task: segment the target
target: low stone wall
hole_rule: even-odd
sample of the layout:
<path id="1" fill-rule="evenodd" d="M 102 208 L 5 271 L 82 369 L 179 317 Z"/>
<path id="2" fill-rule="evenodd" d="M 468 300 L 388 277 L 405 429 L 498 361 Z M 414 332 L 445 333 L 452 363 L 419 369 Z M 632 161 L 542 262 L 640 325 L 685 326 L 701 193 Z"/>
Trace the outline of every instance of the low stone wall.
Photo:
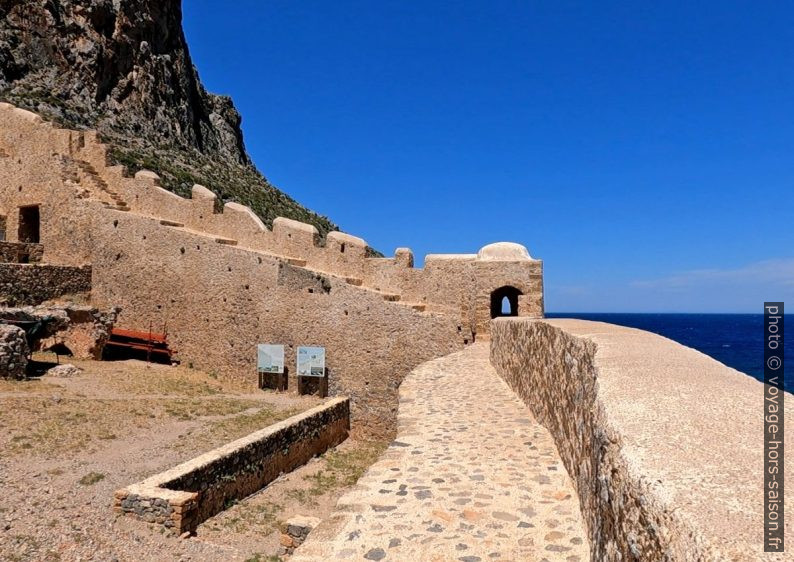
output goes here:
<path id="1" fill-rule="evenodd" d="M 16 326 L 0 324 L 0 378 L 8 378 L 20 380 L 25 378 L 26 372 L 28 349 L 25 333 L 23 330 Z"/>
<path id="2" fill-rule="evenodd" d="M 576 486 L 591 541 L 592 560 L 673 560 L 677 561 L 748 560 L 780 560 L 780 554 L 762 552 L 763 515 L 761 497 L 763 486 L 762 438 L 763 434 L 763 384 L 692 349 L 648 332 L 601 323 L 572 320 L 536 321 L 504 318 L 493 321 L 490 360 L 501 376 L 525 402 L 538 420 L 551 431 L 566 467 Z M 786 447 L 794 447 L 794 439 L 788 439 Z M 788 405 L 786 415 L 792 415 L 794 408 Z M 785 529 L 791 541 L 791 523 Z"/>
<path id="3" fill-rule="evenodd" d="M 229 501 L 245 498 L 265 486 L 283 473 L 290 471 L 346 439 L 349 431 L 349 399 L 335 398 L 322 405 L 261 430 L 115 493 L 115 509 L 119 512 L 129 514 L 150 523 L 158 524 L 178 534 L 193 532 L 200 523 L 223 510 Z"/>
<path id="4" fill-rule="evenodd" d="M 90 266 L 81 267 L 28 264 L 0 263 L 0 300 L 11 306 L 33 305 L 68 294 L 81 293 L 90 291 L 92 271 Z"/>
<path id="5" fill-rule="evenodd" d="M 41 261 L 43 256 L 43 244 L 12 242 L 0 241 L 0 262 L 5 263 L 37 263 Z"/>

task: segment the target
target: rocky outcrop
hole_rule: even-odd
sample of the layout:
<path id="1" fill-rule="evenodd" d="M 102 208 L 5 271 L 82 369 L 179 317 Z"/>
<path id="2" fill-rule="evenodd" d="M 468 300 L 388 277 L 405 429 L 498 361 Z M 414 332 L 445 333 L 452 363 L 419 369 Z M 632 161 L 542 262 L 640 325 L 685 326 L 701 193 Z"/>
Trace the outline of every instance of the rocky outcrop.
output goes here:
<path id="1" fill-rule="evenodd" d="M 39 342 L 38 349 L 44 350 L 57 349 L 58 344 L 63 344 L 69 351 L 71 356 L 77 359 L 101 359 L 103 350 L 120 310 L 116 308 L 105 310 L 101 310 L 90 306 L 69 304 L 56 307 L 37 307 L 37 313 L 66 319 L 65 328 L 56 334 Z"/>
<path id="2" fill-rule="evenodd" d="M 83 121 L 86 126 L 98 125 L 100 130 L 139 135 L 158 143 L 177 143 L 245 164 L 249 162 L 243 143 L 239 115 L 229 98 L 208 94 L 201 85 L 191 60 L 181 26 L 181 2 L 177 0 L 130 0 L 52 1 L 4 0 L 0 5 L 3 23 L 0 32 L 0 86 L 8 97 L 19 96 L 69 121 Z"/>
<path id="3" fill-rule="evenodd" d="M 312 213 L 269 184 L 252 165 L 244 147 L 240 116 L 229 97 L 210 94 L 204 89 L 194 68 L 182 29 L 181 0 L 0 0 L 0 98 L 73 128 L 96 128 L 115 149 L 111 154 L 115 162 L 128 166 L 133 173 L 144 167 L 156 170 L 163 179 L 164 187 L 184 195 L 195 183 L 212 187 L 225 200 L 237 201 L 253 208 L 267 224 L 280 215 L 315 224 L 322 234 L 336 228 L 329 220 Z"/>
<path id="4" fill-rule="evenodd" d="M 63 355 L 69 355 L 78 359 L 100 359 L 105 344 L 109 338 L 111 329 L 115 323 L 120 310 L 115 308 L 107 310 L 102 310 L 89 306 L 70 304 L 17 308 L 0 308 L 0 322 L 19 323 L 29 326 L 39 324 L 35 329 L 30 328 L 29 345 L 32 351 L 53 351 Z"/>

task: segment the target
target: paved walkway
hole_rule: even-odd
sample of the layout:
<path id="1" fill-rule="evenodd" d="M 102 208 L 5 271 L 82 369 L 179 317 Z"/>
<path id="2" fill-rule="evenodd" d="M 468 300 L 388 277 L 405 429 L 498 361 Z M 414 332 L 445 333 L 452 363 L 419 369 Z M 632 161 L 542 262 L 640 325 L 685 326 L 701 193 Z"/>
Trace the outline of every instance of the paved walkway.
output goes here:
<path id="1" fill-rule="evenodd" d="M 340 499 L 335 515 L 315 530 L 292 558 L 293 562 L 316 560 L 409 560 L 413 562 L 448 561 L 588 561 L 589 549 L 576 495 L 549 433 L 533 419 L 526 406 L 514 395 L 489 364 L 487 344 L 475 344 L 465 350 L 421 365 L 410 374 L 401 387 L 398 436 L 383 456 L 365 474 L 354 489 Z"/>

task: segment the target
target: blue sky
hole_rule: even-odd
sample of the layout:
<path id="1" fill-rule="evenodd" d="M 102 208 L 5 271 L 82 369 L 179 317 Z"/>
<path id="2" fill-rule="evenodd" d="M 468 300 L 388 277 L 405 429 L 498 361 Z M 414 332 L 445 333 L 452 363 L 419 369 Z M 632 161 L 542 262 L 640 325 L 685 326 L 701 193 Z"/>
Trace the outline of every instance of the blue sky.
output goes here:
<path id="1" fill-rule="evenodd" d="M 426 253 L 469 253 L 492 241 L 509 240 L 525 244 L 533 256 L 544 260 L 547 311 L 605 311 L 762 312 L 762 300 L 794 300 L 794 25 L 794 5 L 786 2 L 540 2 L 254 1 L 191 0 L 184 3 L 184 25 L 194 61 L 208 90 L 232 96 L 243 117 L 246 145 L 257 165 L 275 185 L 390 256 L 396 247 L 412 247 L 420 265 Z"/>

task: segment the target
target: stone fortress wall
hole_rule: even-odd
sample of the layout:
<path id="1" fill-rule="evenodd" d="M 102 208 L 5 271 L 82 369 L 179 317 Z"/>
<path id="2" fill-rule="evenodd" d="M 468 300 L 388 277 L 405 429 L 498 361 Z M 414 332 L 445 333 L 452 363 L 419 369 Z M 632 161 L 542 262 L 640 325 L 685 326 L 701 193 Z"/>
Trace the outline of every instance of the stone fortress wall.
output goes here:
<path id="1" fill-rule="evenodd" d="M 107 149 L 94 132 L 60 129 L 32 113 L 0 102 L 0 217 L 4 217 L 6 241 L 42 245 L 42 266 L 91 267 L 91 302 L 100 308 L 121 307 L 117 327 L 164 331 L 183 362 L 219 374 L 255 379 L 255 347 L 258 342 L 285 343 L 287 365 L 294 365 L 297 345 L 321 345 L 327 348 L 330 393 L 350 395 L 354 431 L 389 434 L 395 426 L 398 384 L 412 368 L 426 360 L 452 352 L 488 332 L 493 296 L 503 287 L 513 290 L 519 316 L 543 316 L 542 262 L 531 258 L 523 247 L 504 243 L 484 247 L 479 254 L 427 256 L 424 268 L 414 268 L 412 251 L 398 248 L 393 258 L 367 258 L 365 240 L 334 231 L 321 241 L 314 226 L 278 217 L 269 230 L 249 208 L 233 203 L 220 204 L 204 186 L 194 186 L 189 200 L 162 189 L 155 173 L 143 171 L 126 178 L 122 166 L 106 166 Z"/>

